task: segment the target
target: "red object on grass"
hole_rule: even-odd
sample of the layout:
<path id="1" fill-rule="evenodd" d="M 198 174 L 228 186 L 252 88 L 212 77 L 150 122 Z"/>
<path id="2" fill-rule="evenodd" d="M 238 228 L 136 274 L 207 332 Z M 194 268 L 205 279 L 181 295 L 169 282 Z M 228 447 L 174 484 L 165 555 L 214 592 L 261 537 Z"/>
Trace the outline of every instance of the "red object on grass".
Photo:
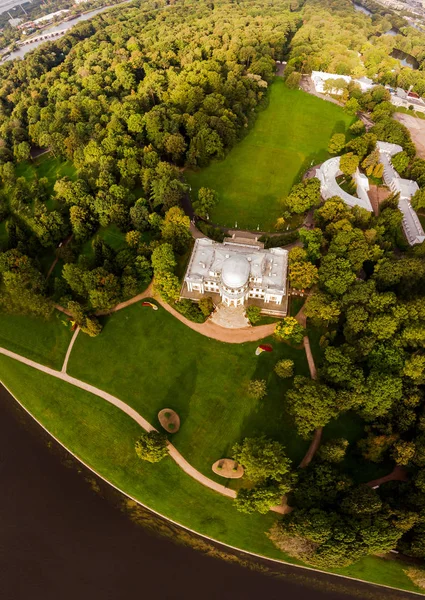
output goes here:
<path id="1" fill-rule="evenodd" d="M 267 352 L 272 352 L 273 350 L 272 346 L 267 344 L 263 344 L 258 347 Z"/>

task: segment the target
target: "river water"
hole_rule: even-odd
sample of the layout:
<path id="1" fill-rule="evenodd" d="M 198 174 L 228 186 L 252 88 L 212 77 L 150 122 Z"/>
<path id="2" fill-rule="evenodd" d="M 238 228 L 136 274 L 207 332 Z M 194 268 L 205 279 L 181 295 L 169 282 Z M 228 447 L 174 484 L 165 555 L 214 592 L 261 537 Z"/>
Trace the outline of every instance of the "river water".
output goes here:
<path id="1" fill-rule="evenodd" d="M 364 14 L 368 15 L 372 15 L 373 14 L 372 11 L 371 11 L 365 7 L 359 4 L 357 4 L 353 2 L 353 6 L 356 11 L 361 12 Z"/>
<path id="2" fill-rule="evenodd" d="M 151 514 L 149 510 L 131 508 L 121 495 L 103 482 L 97 480 L 61 448 L 20 408 L 6 390 L 0 386 L 0 470 L 1 482 L 0 507 L 0 596 L 2 600 L 122 600 L 129 597 L 196 600 L 228 600 L 248 599 L 347 600 L 353 598 L 393 600 L 412 596 L 290 567 L 277 565 L 278 577 L 206 555 L 217 552 L 217 548 Z M 259 566 L 266 569 L 264 560 Z"/>

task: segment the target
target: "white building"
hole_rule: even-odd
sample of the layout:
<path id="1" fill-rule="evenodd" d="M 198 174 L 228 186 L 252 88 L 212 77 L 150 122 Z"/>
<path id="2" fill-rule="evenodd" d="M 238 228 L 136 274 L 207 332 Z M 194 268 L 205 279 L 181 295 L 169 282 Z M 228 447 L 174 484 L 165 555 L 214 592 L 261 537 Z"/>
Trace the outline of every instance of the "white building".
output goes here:
<path id="1" fill-rule="evenodd" d="M 410 245 L 421 243 L 425 240 L 425 234 L 418 217 L 411 204 L 411 198 L 417 192 L 419 188 L 416 182 L 411 180 L 405 179 L 400 177 L 394 168 L 391 161 L 391 157 L 403 150 L 400 145 L 378 141 L 377 144 L 380 154 L 380 160 L 384 167 L 383 179 L 392 192 L 399 193 L 399 208 L 403 215 L 402 225 L 407 240 Z"/>
<path id="2" fill-rule="evenodd" d="M 344 191 L 339 185 L 335 178 L 342 174 L 340 168 L 340 157 L 334 157 L 324 162 L 319 169 L 316 170 L 316 176 L 319 180 L 321 184 L 321 195 L 326 200 L 334 196 L 337 196 L 344 200 L 345 203 L 351 207 L 357 205 L 369 211 L 373 211 L 368 194 L 369 188 L 369 183 L 368 178 L 360 173 L 358 169 L 354 175 L 354 179 L 356 183 L 356 189 L 358 197 L 353 196 Z"/>
<path id="3" fill-rule="evenodd" d="M 227 238 L 222 244 L 206 238 L 196 239 L 189 264 L 185 276 L 180 298 L 189 298 L 198 302 L 203 296 L 211 296 L 216 304 L 222 302 L 227 306 L 241 306 L 247 304 L 254 304 L 260 307 L 264 313 L 285 315 L 287 311 L 287 283 L 288 251 L 281 248 L 264 249 L 263 244 L 253 240 L 238 238 Z"/>
<path id="4" fill-rule="evenodd" d="M 370 90 L 375 85 L 372 80 L 366 77 L 355 79 L 348 75 L 341 75 L 318 71 L 312 71 L 311 78 L 315 88 L 316 92 L 324 94 L 329 93 L 339 95 L 343 93 L 342 89 L 337 88 L 325 91 L 325 83 L 329 80 L 344 80 L 347 84 L 353 81 L 358 84 L 363 92 Z"/>
<path id="5" fill-rule="evenodd" d="M 384 167 L 383 177 L 385 183 L 392 192 L 399 194 L 399 202 L 398 206 L 403 215 L 402 227 L 407 240 L 410 245 L 421 243 L 425 240 L 425 234 L 419 219 L 410 202 L 411 198 L 419 188 L 416 182 L 401 178 L 392 165 L 391 157 L 402 151 L 402 147 L 394 144 L 378 141 L 377 145 L 380 155 L 380 161 Z M 356 205 L 372 212 L 373 210 L 368 194 L 369 188 L 368 178 L 357 170 L 354 176 L 356 186 L 357 197 L 349 194 L 340 187 L 336 179 L 342 173 L 339 168 L 340 162 L 340 157 L 334 157 L 324 162 L 316 171 L 316 176 L 321 184 L 321 195 L 326 200 L 334 196 L 340 197 L 350 208 Z"/>

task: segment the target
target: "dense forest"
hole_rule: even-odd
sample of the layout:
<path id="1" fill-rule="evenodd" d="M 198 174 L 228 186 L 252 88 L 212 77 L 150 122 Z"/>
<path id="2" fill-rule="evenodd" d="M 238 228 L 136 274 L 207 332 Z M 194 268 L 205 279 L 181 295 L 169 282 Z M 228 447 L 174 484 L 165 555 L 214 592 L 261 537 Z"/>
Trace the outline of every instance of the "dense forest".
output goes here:
<path id="1" fill-rule="evenodd" d="M 255 2 L 134 3 L 112 10 L 74 28 L 67 36 L 34 51 L 23 60 L 0 66 L 0 241 L 1 310 L 48 316 L 59 302 L 88 335 L 97 335 L 101 328 L 93 313 L 109 308 L 144 289 L 154 273 L 157 289 L 169 303 L 179 298 L 179 281 L 175 268 L 190 245 L 189 218 L 182 209 L 188 193 L 183 169 L 202 167 L 223 156 L 244 136 L 267 101 L 267 88 L 275 76 L 276 61 L 289 59 L 285 75 L 289 86 L 314 69 L 374 78 L 379 83 L 425 91 L 425 36 L 390 13 L 377 13 L 372 19 L 355 11 L 348 0 L 332 0 L 325 6 L 316 0 Z M 403 238 L 396 196 L 388 198 L 376 216 L 358 208 L 350 209 L 338 197 L 321 204 L 317 179 L 294 187 L 284 209 L 300 214 L 315 208 L 315 227 L 295 233 L 303 243 L 290 254 L 290 275 L 295 288 L 313 287 L 304 312 L 322 334 L 323 361 L 317 381 L 297 377 L 287 399 L 299 434 L 305 438 L 349 410 L 365 422 L 365 434 L 355 451 L 367 462 L 402 467 L 408 475 L 407 481 L 393 481 L 378 491 L 355 483 L 342 467 L 349 443 L 344 438 L 326 441 L 309 467 L 291 474 L 287 461 L 258 477 L 257 486 L 241 492 L 237 501 L 241 510 L 266 510 L 284 491 L 295 510 L 278 523 L 271 535 L 278 546 L 317 566 L 343 566 L 365 555 L 395 549 L 414 557 L 425 558 L 425 414 L 424 410 L 425 356 L 425 246 L 408 247 Z M 377 139 L 400 144 L 405 149 L 395 159 L 399 173 L 415 179 L 421 188 L 414 200 L 416 208 L 425 208 L 425 161 L 415 157 L 415 148 L 406 129 L 394 120 L 388 93 L 381 85 L 365 95 L 353 84 L 344 91 L 347 113 L 367 112 L 375 124 L 367 134 L 359 120 L 351 126 L 348 138 L 334 136 L 330 153 L 343 153 L 348 175 L 360 164 L 379 179 L 375 145 Z M 69 173 L 53 182 L 45 177 L 23 175 L 38 150 L 48 150 L 52 161 L 68 165 Z M 420 64 L 419 70 L 405 69 L 389 55 L 394 47 L 414 55 Z M 194 320 L 203 320 L 212 307 L 182 302 L 179 308 Z M 202 216 L 215 201 L 214 190 L 203 189 L 193 207 Z M 99 233 L 112 226 L 122 233 L 125 246 L 115 249 Z M 44 258 L 59 259 L 60 270 L 47 279 Z M 237 448 L 239 460 L 248 460 L 249 448 Z M 384 35 L 393 26 L 398 35 Z"/>
<path id="2" fill-rule="evenodd" d="M 189 223 L 175 210 L 187 190 L 180 170 L 185 166 L 202 166 L 223 155 L 249 127 L 274 75 L 275 59 L 282 59 L 288 38 L 300 23 L 299 15 L 281 8 L 250 4 L 249 9 L 198 3 L 163 8 L 136 3 L 135 7 L 108 12 L 89 23 L 78 26 L 69 36 L 32 53 L 26 60 L 1 67 L 0 116 L 2 199 L 2 219 L 6 218 L 9 250 L 2 255 L 3 305 L 45 313 L 52 306 L 47 299 L 36 259 L 43 248 L 52 248 L 72 234 L 72 240 L 59 252 L 65 267 L 50 291 L 56 301 L 77 303 L 85 310 L 108 308 L 121 299 L 135 295 L 150 277 L 150 257 L 160 240 L 171 243 L 175 251 L 182 251 L 179 234 L 185 241 Z M 46 181 L 36 179 L 30 183 L 17 175 L 16 165 L 29 159 L 31 147 L 48 148 L 57 159 L 71 161 L 76 170 L 75 177 L 56 181 L 51 206 Z M 100 228 L 114 224 L 127 234 L 127 248 L 116 253 L 101 240 L 93 238 L 94 256 L 90 261 L 80 254 L 82 246 Z M 178 294 L 178 281 L 172 273 L 161 267 L 157 270 L 157 285 L 170 300 Z"/>

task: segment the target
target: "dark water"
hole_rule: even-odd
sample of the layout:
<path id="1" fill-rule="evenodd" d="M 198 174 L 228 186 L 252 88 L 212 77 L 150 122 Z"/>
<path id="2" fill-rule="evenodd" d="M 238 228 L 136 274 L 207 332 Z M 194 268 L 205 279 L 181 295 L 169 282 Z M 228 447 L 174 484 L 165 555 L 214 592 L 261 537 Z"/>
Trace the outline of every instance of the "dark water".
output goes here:
<path id="1" fill-rule="evenodd" d="M 51 440 L 14 401 L 4 389 L 0 386 L 0 600 L 123 600 L 127 598 L 161 599 L 262 599 L 331 600 L 353 598 L 393 599 L 413 596 L 383 590 L 372 586 L 349 582 L 316 573 L 303 572 L 292 567 L 278 566 L 279 573 L 277 577 L 257 571 L 266 567 L 258 563 L 248 568 L 211 557 L 218 549 L 155 517 L 147 510 L 128 507 L 122 496 L 102 482 L 98 482 Z M 172 536 L 179 544 L 164 536 Z M 197 547 L 198 551 L 193 550 L 188 543 Z M 236 560 L 235 553 L 227 558 Z"/>
<path id="2" fill-rule="evenodd" d="M 403 66 L 408 67 L 413 69 L 417 69 L 419 68 L 419 64 L 417 60 L 412 56 L 400 50 L 394 49 L 391 53 L 391 57 L 398 59 Z"/>
<path id="3" fill-rule="evenodd" d="M 368 15 L 372 15 L 373 14 L 370 10 L 363 6 L 355 3 L 353 3 L 353 6 L 356 11 L 361 12 L 364 14 Z"/>

